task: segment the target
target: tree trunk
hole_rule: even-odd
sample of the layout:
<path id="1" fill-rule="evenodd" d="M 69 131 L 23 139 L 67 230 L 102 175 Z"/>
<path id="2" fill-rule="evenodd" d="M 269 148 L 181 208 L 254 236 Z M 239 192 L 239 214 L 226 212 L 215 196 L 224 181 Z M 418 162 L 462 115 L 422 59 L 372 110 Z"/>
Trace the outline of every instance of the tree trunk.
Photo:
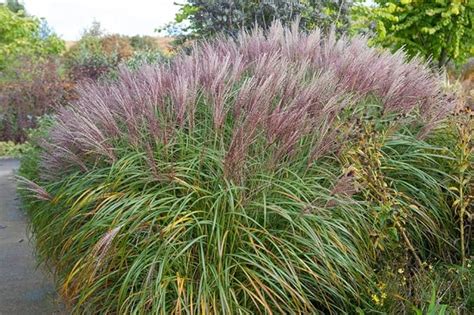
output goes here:
<path id="1" fill-rule="evenodd" d="M 447 57 L 447 49 L 445 48 L 443 48 L 441 52 L 440 56 L 438 60 L 438 68 L 441 69 L 445 67 L 449 60 Z"/>

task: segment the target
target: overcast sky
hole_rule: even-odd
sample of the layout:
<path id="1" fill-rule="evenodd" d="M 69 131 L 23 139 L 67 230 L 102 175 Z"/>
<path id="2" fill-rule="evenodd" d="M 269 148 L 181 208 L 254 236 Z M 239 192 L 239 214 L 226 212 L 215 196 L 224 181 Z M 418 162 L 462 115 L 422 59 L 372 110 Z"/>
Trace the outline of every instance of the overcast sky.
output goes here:
<path id="1" fill-rule="evenodd" d="M 80 36 L 83 30 L 91 25 L 94 19 L 100 22 L 103 28 L 109 33 L 117 33 L 129 35 L 156 35 L 154 30 L 173 20 L 175 14 L 180 7 L 173 4 L 175 2 L 182 3 L 186 0 L 132 0 L 128 1 L 124 0 L 22 0 L 28 13 L 39 17 L 43 17 L 47 19 L 48 23 L 54 30 L 59 35 L 66 40 L 77 40 Z"/>

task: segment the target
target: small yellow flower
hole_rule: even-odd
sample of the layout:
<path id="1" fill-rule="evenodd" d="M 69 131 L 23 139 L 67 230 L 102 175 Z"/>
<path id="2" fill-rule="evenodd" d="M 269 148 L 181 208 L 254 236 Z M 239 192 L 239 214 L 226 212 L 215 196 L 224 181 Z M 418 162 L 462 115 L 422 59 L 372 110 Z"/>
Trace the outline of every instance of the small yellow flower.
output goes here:
<path id="1" fill-rule="evenodd" d="M 403 268 L 399 268 L 398 271 L 399 274 L 403 274 L 404 273 L 404 269 Z"/>
<path id="2" fill-rule="evenodd" d="M 371 297 L 373 302 L 377 305 L 381 304 L 380 303 L 380 300 L 378 296 L 376 294 L 372 294 L 372 295 Z"/>

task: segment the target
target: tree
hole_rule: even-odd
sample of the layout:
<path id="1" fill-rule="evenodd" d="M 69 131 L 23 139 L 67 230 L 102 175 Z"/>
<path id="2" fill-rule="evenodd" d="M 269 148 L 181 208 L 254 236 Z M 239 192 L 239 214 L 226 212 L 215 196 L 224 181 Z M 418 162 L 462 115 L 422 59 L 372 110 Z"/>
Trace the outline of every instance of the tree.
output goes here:
<path id="1" fill-rule="evenodd" d="M 103 36 L 105 33 L 105 31 L 99 21 L 98 21 L 94 19 L 90 27 L 83 30 L 82 38 L 83 37 L 98 37 L 96 38 Z"/>
<path id="2" fill-rule="evenodd" d="M 22 10 L 18 13 L 13 12 L 6 6 L 0 6 L 0 71 L 4 68 L 8 60 L 14 60 L 21 55 L 34 55 L 40 58 L 61 53 L 65 48 L 65 44 L 58 36 L 53 33 L 45 34 L 41 32 L 41 22 L 37 18 L 24 15 Z"/>
<path id="3" fill-rule="evenodd" d="M 17 0 L 8 0 L 5 2 L 5 6 L 13 12 L 15 13 L 19 13 L 21 11 L 25 12 L 25 8 L 24 5 Z"/>
<path id="4" fill-rule="evenodd" d="M 257 25 L 264 29 L 268 28 L 273 20 L 277 19 L 286 25 L 300 17 L 300 28 L 305 29 L 313 29 L 318 26 L 325 28 L 335 25 L 338 31 L 346 31 L 349 23 L 348 15 L 352 0 L 303 0 L 299 1 L 293 0 L 238 0 L 234 1 L 224 0 L 191 0 L 182 6 L 175 19 L 175 23 L 168 25 L 168 29 L 176 31 L 176 25 L 185 21 L 190 23 L 182 30 L 186 37 L 209 37 L 221 33 L 234 37 L 240 29 L 250 29 Z"/>
<path id="5" fill-rule="evenodd" d="M 474 55 L 474 30 L 473 26 L 474 0 L 435 0 L 431 1 L 417 0 L 375 0 L 376 6 L 356 6 L 354 11 L 359 21 L 355 24 L 358 29 L 371 27 L 375 34 L 373 42 L 382 46 L 396 49 L 403 48 L 412 56 L 419 54 L 426 58 L 432 58 L 440 68 L 445 66 L 449 62 L 461 63 L 468 57 Z"/>

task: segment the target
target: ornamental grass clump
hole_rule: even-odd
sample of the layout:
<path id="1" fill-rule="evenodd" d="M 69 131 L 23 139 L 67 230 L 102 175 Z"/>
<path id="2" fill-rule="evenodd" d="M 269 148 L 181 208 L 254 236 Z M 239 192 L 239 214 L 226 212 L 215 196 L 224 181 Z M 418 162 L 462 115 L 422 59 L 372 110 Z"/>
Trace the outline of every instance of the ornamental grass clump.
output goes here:
<path id="1" fill-rule="evenodd" d="M 232 39 L 221 38 L 195 46 L 190 54 L 178 56 L 169 63 L 144 66 L 137 70 L 120 69 L 117 81 L 83 84 L 73 106 L 61 110 L 41 149 L 41 156 L 34 182 L 22 181 L 40 257 L 56 269 L 63 297 L 75 313 L 152 313 L 225 314 L 345 312 L 383 309 L 372 297 L 380 292 L 380 269 L 409 255 L 403 263 L 415 267 L 429 259 L 456 260 L 460 251 L 450 242 L 458 236 L 448 228 L 455 226 L 449 206 L 442 198 L 443 174 L 429 170 L 443 159 L 424 139 L 450 111 L 454 100 L 441 91 L 438 77 L 416 58 L 408 62 L 402 52 L 392 54 L 367 47 L 365 38 L 336 38 L 333 33 L 323 36 L 318 30 L 308 34 L 274 24 L 266 34 L 260 28 Z M 376 167 L 370 175 L 364 168 L 367 162 Z"/>

